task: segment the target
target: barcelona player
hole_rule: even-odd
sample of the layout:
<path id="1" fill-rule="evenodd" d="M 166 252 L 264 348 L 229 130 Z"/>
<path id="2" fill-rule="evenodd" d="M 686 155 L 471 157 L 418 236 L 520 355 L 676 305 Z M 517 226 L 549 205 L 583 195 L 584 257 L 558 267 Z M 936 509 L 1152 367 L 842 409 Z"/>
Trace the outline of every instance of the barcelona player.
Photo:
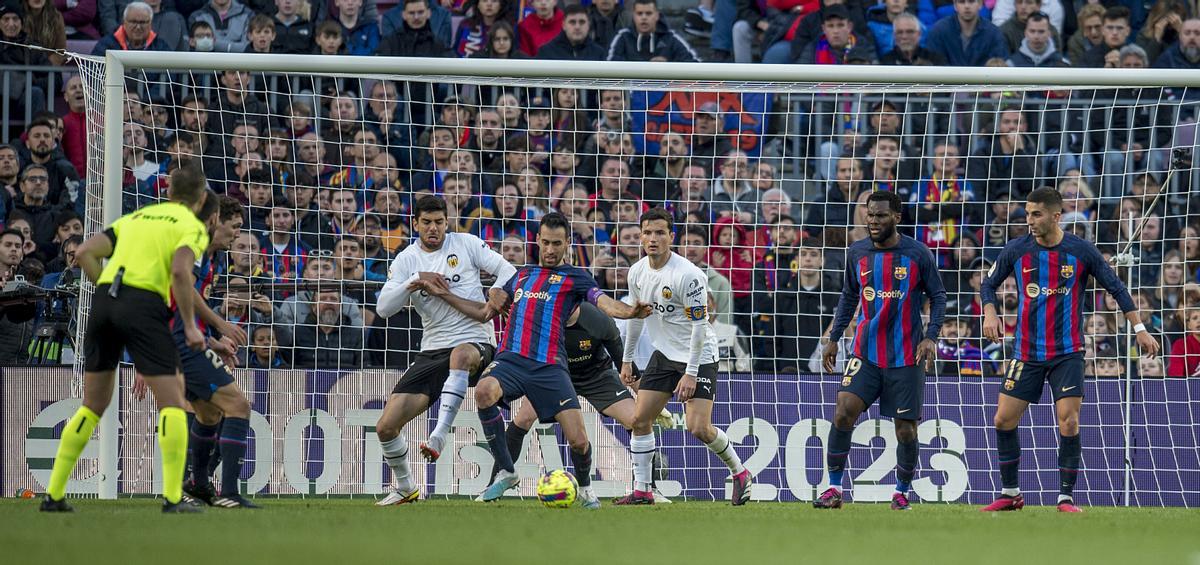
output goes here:
<path id="1" fill-rule="evenodd" d="M 902 212 L 902 200 L 893 192 L 877 191 L 870 194 L 867 203 L 867 225 L 869 237 L 853 244 L 848 249 L 844 284 L 830 335 L 840 337 L 849 324 L 857 304 L 859 315 L 852 347 L 838 395 L 834 421 L 826 443 L 830 487 L 813 503 L 816 508 L 834 509 L 842 507 L 842 484 L 854 425 L 861 413 L 878 399 L 881 413 L 893 419 L 897 441 L 897 486 L 892 498 L 891 509 L 910 510 L 908 495 L 918 462 L 917 423 L 921 418 L 925 372 L 937 358 L 936 343 L 944 317 L 946 294 L 934 257 L 925 245 L 896 231 Z M 823 352 L 823 366 L 832 373 L 838 352 L 838 340 L 830 339 Z M 926 299 L 930 304 L 930 323 L 922 330 L 922 312 Z"/>
<path id="2" fill-rule="evenodd" d="M 1045 383 L 1049 381 L 1060 433 L 1058 456 L 1060 487 L 1057 506 L 1060 512 L 1082 512 L 1072 498 L 1081 459 L 1081 448 L 1078 423 L 1084 391 L 1083 316 L 1088 294 L 1088 278 L 1093 278 L 1114 297 L 1129 323 L 1135 327 L 1137 343 L 1143 354 L 1152 358 L 1160 349 L 1141 321 L 1129 292 L 1093 244 L 1061 230 L 1062 196 L 1057 190 L 1045 186 L 1029 193 L 1025 211 L 1030 234 L 1008 242 L 981 285 L 980 293 L 984 308 L 983 336 L 997 344 L 1005 337 L 998 313 L 997 289 L 1010 275 L 1015 278 L 1020 295 L 1012 358 L 1006 371 L 994 417 L 1002 488 L 1000 497 L 982 511 L 1018 511 L 1025 505 L 1017 483 L 1021 452 L 1017 426 L 1030 403 L 1039 401 Z"/>

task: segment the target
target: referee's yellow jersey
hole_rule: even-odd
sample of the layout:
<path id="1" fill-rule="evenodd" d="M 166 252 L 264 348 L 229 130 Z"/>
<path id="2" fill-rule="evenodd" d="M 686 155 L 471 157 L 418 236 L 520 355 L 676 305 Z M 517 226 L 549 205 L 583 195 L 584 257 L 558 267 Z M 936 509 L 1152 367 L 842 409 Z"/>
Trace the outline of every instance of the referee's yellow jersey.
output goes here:
<path id="1" fill-rule="evenodd" d="M 111 284 L 120 268 L 125 268 L 121 284 L 159 294 L 166 304 L 170 305 L 172 259 L 176 250 L 183 247 L 191 248 L 197 258 L 207 249 L 209 239 L 206 227 L 187 206 L 174 202 L 164 202 L 146 206 L 120 218 L 110 227 L 116 237 L 113 253 L 101 274 L 97 284 Z"/>

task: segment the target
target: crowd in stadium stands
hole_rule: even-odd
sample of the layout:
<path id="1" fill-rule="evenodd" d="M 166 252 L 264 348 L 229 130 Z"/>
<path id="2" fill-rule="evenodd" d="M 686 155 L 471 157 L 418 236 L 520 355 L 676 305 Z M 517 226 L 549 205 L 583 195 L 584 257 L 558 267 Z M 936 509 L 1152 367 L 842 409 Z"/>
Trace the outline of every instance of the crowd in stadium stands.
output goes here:
<path id="1" fill-rule="evenodd" d="M 897 191 L 906 201 L 904 231 L 933 248 L 950 294 L 950 313 L 939 346 L 942 374 L 994 376 L 1009 353 L 980 339 L 979 281 L 1006 241 L 1025 233 L 1023 196 L 1040 185 L 1056 186 L 1067 200 L 1062 225 L 1112 256 L 1122 249 L 1134 222 L 1145 219 L 1130 276 L 1143 319 L 1166 348 L 1163 360 L 1133 359 L 1116 303 L 1097 292 L 1086 320 L 1088 372 L 1097 376 L 1142 376 L 1200 376 L 1200 200 L 1193 191 L 1191 146 L 1195 144 L 1194 92 L 1157 89 L 979 95 L 986 119 L 957 135 L 924 130 L 939 119 L 928 104 L 908 104 L 903 94 L 857 106 L 826 108 L 835 131 L 804 137 L 800 159 L 781 159 L 779 146 L 794 147 L 782 123 L 770 122 L 744 152 L 747 134 L 729 135 L 721 103 L 696 104 L 687 132 L 662 134 L 656 153 L 635 142 L 628 91 L 541 89 L 457 90 L 379 81 L 300 80 L 268 94 L 269 76 L 230 71 L 215 74 L 209 88 L 179 89 L 177 99 L 131 87 L 124 102 L 125 211 L 162 196 L 169 171 L 191 161 L 204 168 L 213 188 L 246 204 L 245 230 L 219 262 L 211 303 L 216 312 L 247 327 L 251 341 L 241 362 L 251 368 L 403 367 L 420 340 L 419 320 L 407 311 L 384 321 L 373 313 L 373 300 L 395 254 L 411 243 L 409 213 L 415 195 L 435 193 L 449 202 L 451 228 L 479 235 L 515 265 L 531 259 L 538 216 L 557 208 L 574 222 L 574 263 L 591 269 L 604 289 L 623 295 L 629 265 L 639 258 L 639 214 L 650 206 L 667 205 L 679 221 L 678 252 L 708 272 L 715 323 L 727 344 L 728 369 L 773 372 L 819 371 L 815 353 L 838 300 L 846 245 L 864 238 L 865 198 L 872 189 Z M 392 6 L 369 0 L 149 0 L 3 0 L 0 7 L 2 41 L 62 49 L 68 40 L 94 39 L 94 55 L 111 49 L 619 61 L 701 61 L 686 36 L 708 37 L 707 62 L 1200 69 L 1200 12 L 1184 0 L 887 0 L 871 7 L 856 0 L 700 0 L 675 31 L 651 0 L 593 0 L 583 5 L 545 0 L 403 0 Z M 44 112 L 46 82 L 10 74 L 9 103 L 34 114 L 12 144 L 0 146 L 0 282 L 19 276 L 48 288 L 80 279 L 73 252 L 81 241 L 88 153 L 83 82 L 77 74 L 63 84 L 64 113 Z M 21 363 L 38 355 L 33 332 L 49 315 L 40 310 L 28 316 L 0 316 L 0 364 Z M 62 65 L 63 55 L 0 42 L 0 65 Z M 1040 106 L 1065 95 L 1096 104 L 1058 117 Z M 1022 290 L 1010 278 L 1002 289 L 1004 317 L 1011 329 Z M 1107 111 L 1128 97 L 1147 101 L 1127 111 Z M 1174 158 L 1183 169 L 1171 183 L 1162 174 Z M 418 102 L 431 110 L 428 121 L 410 118 Z M 181 86 L 195 77 L 172 77 Z"/>

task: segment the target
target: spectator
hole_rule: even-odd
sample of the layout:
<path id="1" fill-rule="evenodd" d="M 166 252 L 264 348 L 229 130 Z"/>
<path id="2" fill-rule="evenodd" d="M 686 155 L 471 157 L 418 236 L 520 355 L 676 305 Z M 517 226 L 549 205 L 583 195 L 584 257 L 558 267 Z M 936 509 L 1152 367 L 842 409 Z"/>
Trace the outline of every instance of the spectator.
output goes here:
<path id="1" fill-rule="evenodd" d="M 1016 67 L 1060 67 L 1068 65 L 1058 48 L 1057 38 L 1053 36 L 1052 29 L 1048 18 L 1040 12 L 1035 12 L 1027 16 L 1024 26 L 1024 36 L 1008 60 L 1008 65 Z"/>
<path id="2" fill-rule="evenodd" d="M 518 26 L 519 41 L 521 51 L 529 57 L 536 57 L 540 48 L 562 32 L 563 26 L 564 12 L 556 6 L 555 0 L 532 0 L 533 12 L 521 20 Z"/>
<path id="3" fill-rule="evenodd" d="M 123 167 L 131 172 L 133 177 L 137 181 L 144 181 L 159 172 L 159 164 L 148 159 L 146 154 L 148 142 L 145 130 L 139 123 L 128 123 L 124 125 L 123 140 Z"/>
<path id="4" fill-rule="evenodd" d="M 93 48 L 92 55 L 103 56 L 109 49 L 132 50 L 169 51 L 170 49 L 166 42 L 155 34 L 152 29 L 153 17 L 153 10 L 148 4 L 138 1 L 134 1 L 125 6 L 121 25 L 113 32 L 100 39 Z"/>
<path id="5" fill-rule="evenodd" d="M 183 16 L 173 9 L 163 5 L 163 0 L 145 0 L 153 11 L 152 24 L 152 29 L 156 36 L 166 44 L 169 51 L 183 51 L 187 43 L 188 26 Z"/>
<path id="6" fill-rule="evenodd" d="M 1020 109 L 1011 106 L 998 109 L 994 134 L 984 139 L 984 143 L 969 161 L 966 175 L 967 179 L 982 179 L 985 201 L 995 201 L 1000 191 L 1006 189 L 1011 191 L 1011 197 L 1020 201 L 1031 190 L 1036 179 L 1037 163 L 1036 159 L 1037 145 L 1028 134 L 1028 123 L 1024 114 Z"/>
<path id="7" fill-rule="evenodd" d="M 611 45 L 613 39 L 620 30 L 630 27 L 633 22 L 631 11 L 619 0 L 593 0 L 590 4 L 586 4 L 589 21 L 589 37 L 598 44 L 604 47 Z"/>
<path id="8" fill-rule="evenodd" d="M 452 13 L 439 2 L 434 2 L 426 6 L 426 18 L 429 22 L 433 34 L 440 44 L 448 46 L 453 45 L 452 20 Z M 381 25 L 381 37 L 387 38 L 404 31 L 404 19 L 403 14 L 406 9 L 406 3 L 401 2 L 385 13 Z"/>
<path id="9" fill-rule="evenodd" d="M 19 308 L 11 307 L 6 309 L 4 316 L 0 316 L 0 364 L 11 365 L 23 363 L 26 355 L 25 349 L 32 335 L 32 319 L 35 313 L 29 308 Z M 11 228 L 0 231 L 0 287 L 14 279 L 25 259 L 25 250 L 28 246 L 26 237 L 21 232 Z"/>
<path id="10" fill-rule="evenodd" d="M 1120 57 L 1119 50 L 1128 43 L 1131 34 L 1130 17 L 1130 10 L 1122 6 L 1108 8 L 1103 15 L 1102 41 L 1085 52 L 1081 59 L 1073 62 L 1076 66 L 1098 68 L 1120 68 Z"/>
<path id="11" fill-rule="evenodd" d="M 720 167 L 721 174 L 713 181 L 712 187 L 706 198 L 710 203 L 713 212 L 722 218 L 734 218 L 740 223 L 753 223 L 758 214 L 759 193 L 750 182 L 752 178 L 750 170 L 749 159 L 745 152 L 738 150 L 732 150 L 726 156 Z"/>
<path id="12" fill-rule="evenodd" d="M 0 216 L 6 216 L 13 200 L 20 194 L 19 179 L 21 168 L 17 149 L 10 145 L 0 145 Z"/>
<path id="13" fill-rule="evenodd" d="M 989 21 L 980 18 L 981 0 L 954 0 L 955 16 L 942 18 L 930 30 L 926 45 L 930 50 L 940 53 L 950 66 L 983 66 L 991 58 L 1007 58 L 1008 50 L 1003 36 L 997 27 Z"/>
<path id="14" fill-rule="evenodd" d="M 238 0 L 209 0 L 209 2 L 189 16 L 189 24 L 193 25 L 200 20 L 209 24 L 214 34 L 214 51 L 221 52 L 243 52 L 249 42 L 247 36 L 249 20 L 255 13 Z"/>
<path id="15" fill-rule="evenodd" d="M 512 21 L 512 16 L 506 1 L 502 0 L 476 0 L 468 7 L 469 15 L 458 25 L 453 46 L 457 55 L 464 58 L 478 54 L 484 49 L 489 29 L 499 20 Z"/>
<path id="16" fill-rule="evenodd" d="M 317 54 L 330 55 L 342 55 L 346 54 L 345 38 L 340 23 L 326 19 L 317 25 L 314 32 L 315 36 L 314 41 L 315 46 L 314 51 Z M 380 49 L 377 54 L 382 55 L 389 55 L 383 51 L 383 44 L 381 43 Z"/>
<path id="17" fill-rule="evenodd" d="M 802 50 L 799 57 L 795 62 L 802 64 L 848 64 L 853 55 L 864 57 L 868 60 L 875 60 L 868 41 L 865 41 L 854 33 L 848 10 L 843 5 L 835 4 L 822 9 L 822 33 Z"/>
<path id="18" fill-rule="evenodd" d="M 95 25 L 97 20 L 97 0 L 54 0 L 54 5 L 63 17 L 66 35 L 70 39 L 98 40 L 102 35 Z"/>
<path id="19" fill-rule="evenodd" d="M 732 61 L 745 64 L 752 63 L 754 46 L 758 33 L 767 31 L 770 22 L 764 15 L 762 3 L 750 0 L 722 0 L 718 5 L 712 26 L 711 45 L 714 51 L 712 62 L 728 62 L 732 53 Z M 685 23 L 685 32 L 690 30 Z"/>
<path id="20" fill-rule="evenodd" d="M 248 24 L 249 34 L 249 44 L 245 47 L 245 52 L 250 53 L 272 53 L 275 37 L 275 22 L 271 17 L 261 14 L 256 14 L 250 19 Z"/>
<path id="21" fill-rule="evenodd" d="M 799 11 L 789 8 L 782 14 L 773 18 L 764 35 L 763 44 L 768 46 L 763 56 L 763 63 L 792 63 L 801 57 L 805 47 L 814 41 L 822 34 L 824 10 L 835 5 L 844 7 L 852 24 L 852 34 L 868 43 L 871 43 L 871 33 L 863 15 L 865 11 L 859 0 L 821 0 L 816 10 L 810 9 L 816 7 L 807 2 L 801 2 L 797 7 L 806 9 Z M 870 47 L 864 44 L 860 47 Z"/>
<path id="22" fill-rule="evenodd" d="M 1048 13 L 1042 10 L 1042 0 L 1015 0 L 1015 10 L 1010 17 L 1003 21 L 997 21 L 993 17 L 993 23 L 998 27 L 1005 39 L 1010 53 L 1015 53 L 1025 38 L 1026 25 L 1030 16 L 1036 13 L 1045 18 L 1049 35 L 1055 48 L 1061 50 L 1063 45 L 1059 35 L 1058 30 Z"/>
<path id="23" fill-rule="evenodd" d="M 54 289 L 60 285 L 69 286 L 79 282 L 82 273 L 76 260 L 76 252 L 83 239 L 81 235 L 73 235 L 59 243 L 56 251 L 57 257 L 46 265 L 46 274 L 42 279 L 39 286 L 45 289 Z M 82 227 L 78 230 L 82 233 Z"/>
<path id="24" fill-rule="evenodd" d="M 836 160 L 836 176 L 827 189 L 825 195 L 809 206 L 804 224 L 809 236 L 815 235 L 828 226 L 847 226 L 853 218 L 852 210 L 860 192 L 864 175 L 861 161 L 852 157 L 844 157 Z"/>
<path id="25" fill-rule="evenodd" d="M 880 64 L 887 65 L 945 65 L 945 57 L 922 46 L 922 39 L 923 31 L 920 20 L 916 16 L 906 13 L 901 13 L 892 21 L 894 46 L 892 50 L 881 57 Z"/>
<path id="26" fill-rule="evenodd" d="M 931 161 L 931 175 L 920 179 L 910 197 L 916 228 L 915 238 L 930 248 L 942 268 L 948 266 L 951 252 L 958 242 L 958 238 L 969 229 L 982 223 L 982 215 L 977 209 L 975 191 L 972 183 L 959 174 L 961 160 L 957 146 L 950 142 L 944 141 L 935 144 Z"/>
<path id="27" fill-rule="evenodd" d="M 386 56 L 417 57 L 451 57 L 452 52 L 447 43 L 441 41 L 436 35 L 430 23 L 430 10 L 426 0 L 404 0 L 401 13 L 402 21 L 398 29 L 390 35 L 386 35 L 379 45 L 378 54 Z"/>
<path id="28" fill-rule="evenodd" d="M 74 168 L 57 145 L 53 126 L 49 120 L 39 119 L 33 121 L 26 131 L 26 138 L 23 152 L 19 147 L 22 163 L 43 165 L 49 174 L 49 186 L 48 201 L 53 204 L 74 203 L 77 199 L 79 187 L 79 176 Z"/>
<path id="29" fill-rule="evenodd" d="M 1168 46 L 1176 44 L 1181 39 L 1183 23 L 1189 16 L 1189 4 L 1181 0 L 1158 0 L 1153 6 L 1135 39 L 1136 43 L 1145 50 L 1150 61 L 1156 61 Z"/>
<path id="30" fill-rule="evenodd" d="M 356 325 L 344 312 L 346 304 L 342 301 L 346 298 L 335 290 L 321 290 L 312 297 L 315 303 L 312 309 L 293 330 L 293 360 L 295 368 L 311 368 L 348 370 L 360 368 L 364 335 L 361 320 Z"/>
<path id="31" fill-rule="evenodd" d="M 824 262 L 824 237 L 800 238 L 794 222 L 789 216 L 785 216 L 772 228 L 775 245 L 755 267 L 753 311 L 756 315 L 753 325 L 752 349 L 755 360 L 755 370 L 774 372 L 794 372 L 799 369 L 798 360 L 809 358 L 817 347 L 821 335 L 830 322 L 837 303 L 839 286 L 834 277 L 822 273 Z"/>
<path id="32" fill-rule="evenodd" d="M 245 359 L 247 369 L 270 369 L 283 370 L 291 368 L 284 361 L 277 342 L 274 328 L 270 325 L 259 325 L 254 327 L 250 333 L 250 344 L 248 354 Z"/>
<path id="33" fill-rule="evenodd" d="M 102 35 L 109 35 L 114 33 L 122 23 L 124 14 L 126 7 L 132 2 L 129 0 L 95 0 L 96 4 L 96 19 L 99 24 L 99 33 Z"/>
<path id="34" fill-rule="evenodd" d="M 275 38 L 272 48 L 272 52 L 290 54 L 306 54 L 313 52 L 314 32 L 314 24 L 299 13 L 300 5 L 300 0 L 275 0 L 276 12 L 273 19 L 275 27 Z"/>
<path id="35" fill-rule="evenodd" d="M 59 211 L 58 207 L 52 204 L 48 198 L 48 187 L 49 177 L 46 166 L 36 164 L 31 164 L 22 171 L 20 183 L 20 197 L 13 202 L 12 209 L 27 219 L 31 229 L 31 238 L 37 249 L 50 246 L 56 232 L 56 217 Z"/>
<path id="36" fill-rule="evenodd" d="M 655 0 L 634 0 L 633 11 L 633 25 L 617 32 L 610 45 L 607 60 L 612 61 L 657 61 L 680 62 L 700 62 L 700 57 L 684 39 L 668 27 L 667 23 L 661 19 Z"/>
<path id="37" fill-rule="evenodd" d="M 1068 8 L 1064 7 L 1064 2 L 1069 2 L 1073 0 L 1034 0 L 1038 3 L 1036 9 L 1028 11 L 1024 17 L 1033 11 L 1041 11 L 1049 18 L 1050 24 L 1056 32 L 1060 33 L 1074 27 L 1074 23 L 1068 21 L 1067 10 L 1074 14 L 1076 9 L 1073 4 Z M 1002 27 L 1009 21 L 1015 17 L 1020 10 L 1020 0 L 997 0 L 991 7 L 991 20 L 994 25 Z M 1056 44 L 1062 49 L 1061 44 L 1056 40 Z M 1092 5 L 1084 2 L 1084 6 Z"/>
<path id="38" fill-rule="evenodd" d="M 895 23 L 898 17 L 904 14 L 912 15 L 916 22 L 918 31 L 923 31 L 923 27 L 912 11 L 907 0 L 885 0 L 879 4 L 867 8 L 866 13 L 867 24 L 871 32 L 878 56 L 882 57 L 894 49 L 894 37 Z"/>
<path id="39" fill-rule="evenodd" d="M 379 26 L 376 20 L 363 14 L 363 0 L 334 0 L 338 10 L 337 20 L 342 27 L 343 34 L 346 41 L 347 54 L 352 55 L 365 56 L 374 55 L 380 44 Z"/>
<path id="40" fill-rule="evenodd" d="M 19 66 L 47 66 L 51 64 L 44 51 L 30 47 L 31 39 L 23 30 L 24 9 L 19 0 L 3 0 L 0 4 L 0 39 L 8 43 L 0 43 L 0 65 Z M 39 112 L 46 106 L 46 78 L 44 74 L 32 71 L 8 73 L 9 86 L 4 95 L 7 99 L 7 103 L 18 108 L 26 108 L 31 114 Z M 26 91 L 27 74 L 32 77 L 30 89 Z"/>
<path id="41" fill-rule="evenodd" d="M 712 229 L 712 245 L 708 251 L 708 263 L 729 280 L 732 286 L 734 322 L 743 333 L 750 334 L 750 318 L 752 311 L 753 268 L 756 261 L 755 250 L 746 226 L 731 217 L 719 218 Z"/>
<path id="42" fill-rule="evenodd" d="M 1079 64 L 1083 59 L 1086 52 L 1102 43 L 1103 39 L 1103 18 L 1106 8 L 1101 4 L 1086 4 L 1077 12 L 1078 29 L 1069 39 L 1067 45 L 1067 57 L 1074 64 Z"/>
<path id="43" fill-rule="evenodd" d="M 969 314 L 965 313 L 953 313 L 948 315 L 937 344 L 938 356 L 938 374 L 943 375 L 978 377 L 991 376 L 995 375 L 995 365 L 978 346 L 978 338 Z"/>
<path id="44" fill-rule="evenodd" d="M 24 18 L 24 26 L 31 44 L 58 51 L 65 51 L 67 47 L 65 26 L 63 17 L 49 0 L 23 0 Z M 62 65 L 65 61 L 65 56 L 57 52 L 45 54 L 52 65 Z"/>
<path id="45" fill-rule="evenodd" d="M 553 39 L 541 47 L 536 57 L 540 59 L 597 61 L 605 60 L 606 54 L 604 47 L 592 40 L 589 28 L 590 24 L 587 14 L 587 8 L 579 5 L 571 5 L 563 13 L 562 32 Z"/>
<path id="46" fill-rule="evenodd" d="M 1200 377 L 1200 309 L 1192 308 L 1184 311 L 1185 327 L 1185 334 L 1183 338 L 1177 340 L 1172 344 L 1166 373 L 1168 377 Z"/>
<path id="47" fill-rule="evenodd" d="M 1164 50 L 1155 62 L 1155 67 L 1162 68 L 1189 69 L 1200 69 L 1200 18 L 1190 18 L 1183 22 L 1179 34 L 1179 40 Z"/>
<path id="48" fill-rule="evenodd" d="M 704 272 L 707 277 L 707 287 L 710 294 L 717 304 L 718 320 L 724 323 L 732 323 L 732 314 L 733 310 L 732 293 L 729 279 L 708 264 L 707 257 L 709 238 L 706 231 L 702 226 L 690 225 L 683 228 L 683 232 L 679 245 L 679 253 Z"/>
<path id="49" fill-rule="evenodd" d="M 707 172 L 713 172 L 716 168 L 716 160 L 725 156 L 734 148 L 732 142 L 721 130 L 722 119 L 719 104 L 711 101 L 702 103 L 693 113 L 693 120 L 689 146 L 692 158 L 689 162 L 704 167 Z"/>

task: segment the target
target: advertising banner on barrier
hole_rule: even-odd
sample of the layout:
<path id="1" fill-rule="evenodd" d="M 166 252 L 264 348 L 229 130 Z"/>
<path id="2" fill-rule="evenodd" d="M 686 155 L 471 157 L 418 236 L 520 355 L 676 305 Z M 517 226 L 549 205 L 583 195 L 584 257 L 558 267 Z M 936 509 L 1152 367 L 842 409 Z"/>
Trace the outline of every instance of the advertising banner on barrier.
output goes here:
<path id="1" fill-rule="evenodd" d="M 399 373 L 392 371 L 333 372 L 315 371 L 239 371 L 239 379 L 253 403 L 251 446 L 242 476 L 244 492 L 258 494 L 335 496 L 380 494 L 391 479 L 373 430 L 381 408 Z M 1081 425 L 1084 461 L 1076 492 L 1079 502 L 1090 505 L 1124 505 L 1127 431 L 1131 464 L 1130 505 L 1200 507 L 1200 379 L 1134 380 L 1129 425 L 1125 426 L 1125 380 L 1088 380 Z M 733 375 L 722 375 L 713 416 L 756 476 L 753 500 L 809 501 L 827 487 L 823 455 L 840 377 L 815 375 Z M 916 500 L 981 503 L 992 500 L 999 487 L 991 421 L 999 382 L 929 376 L 924 419 L 919 426 L 920 463 L 913 487 Z M 3 368 L 0 389 L 4 414 L 0 427 L 0 447 L 5 455 L 0 477 L 6 496 L 25 488 L 42 493 L 49 475 L 61 427 L 80 403 L 71 397 L 70 368 Z M 455 444 L 435 465 L 412 459 L 414 477 L 427 495 L 475 495 L 485 487 L 492 462 L 469 397 L 456 423 Z M 684 429 L 682 405 L 671 403 L 675 425 L 659 433 L 659 444 L 670 472 L 658 485 L 667 496 L 710 500 L 727 498 L 727 469 Z M 871 409 L 855 427 L 846 486 L 852 501 L 888 501 L 894 485 L 895 441 L 892 423 Z M 160 492 L 157 450 L 152 433 L 156 416 L 151 401 L 134 402 L 127 393 L 121 394 L 118 493 L 127 494 Z M 1030 504 L 1053 504 L 1058 488 L 1057 431 L 1051 404 L 1035 404 L 1022 422 L 1022 487 Z M 624 493 L 633 478 L 626 446 L 629 434 L 585 405 L 585 420 L 595 449 L 596 489 L 602 497 Z M 539 470 L 569 466 L 564 445 L 552 427 L 542 426 L 529 435 L 517 469 L 524 478 L 518 493 L 530 497 Z M 77 493 L 95 493 L 98 442 L 89 444 L 68 490 Z M 421 417 L 404 430 L 413 452 L 428 433 L 430 421 Z M 124 391 L 133 374 L 122 375 Z"/>

